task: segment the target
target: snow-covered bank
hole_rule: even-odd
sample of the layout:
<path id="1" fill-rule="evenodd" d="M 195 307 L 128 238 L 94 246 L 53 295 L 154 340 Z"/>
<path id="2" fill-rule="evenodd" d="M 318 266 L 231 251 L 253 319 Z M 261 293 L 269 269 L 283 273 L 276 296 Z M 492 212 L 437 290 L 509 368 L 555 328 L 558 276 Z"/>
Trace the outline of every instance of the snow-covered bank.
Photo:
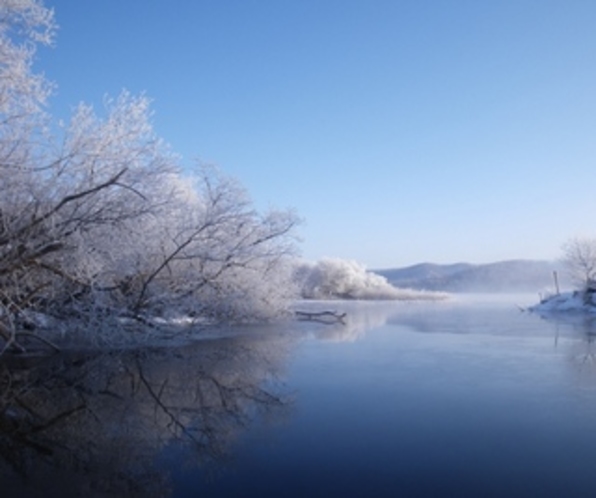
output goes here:
<path id="1" fill-rule="evenodd" d="M 591 289 L 584 291 L 579 291 L 565 292 L 546 297 L 537 304 L 529 307 L 528 311 L 543 313 L 569 313 L 571 312 L 596 314 L 596 293 Z"/>

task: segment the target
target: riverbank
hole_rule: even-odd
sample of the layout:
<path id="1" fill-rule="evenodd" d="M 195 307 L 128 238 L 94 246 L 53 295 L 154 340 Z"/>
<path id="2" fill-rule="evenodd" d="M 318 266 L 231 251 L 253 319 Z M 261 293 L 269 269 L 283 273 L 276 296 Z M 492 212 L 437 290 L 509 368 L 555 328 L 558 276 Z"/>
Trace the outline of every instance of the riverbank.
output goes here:
<path id="1" fill-rule="evenodd" d="M 596 292 L 592 288 L 584 291 L 574 291 L 558 293 L 544 298 L 537 304 L 529 307 L 528 310 L 533 312 L 548 313 L 585 313 L 596 314 Z"/>

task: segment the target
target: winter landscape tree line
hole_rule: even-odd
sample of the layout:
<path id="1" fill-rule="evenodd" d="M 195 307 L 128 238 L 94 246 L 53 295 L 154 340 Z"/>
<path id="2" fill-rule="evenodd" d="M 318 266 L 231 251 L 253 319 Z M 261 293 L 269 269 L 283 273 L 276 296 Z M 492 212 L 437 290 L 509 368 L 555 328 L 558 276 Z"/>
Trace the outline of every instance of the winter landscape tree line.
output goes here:
<path id="1" fill-rule="evenodd" d="M 101 113 L 81 102 L 66 125 L 58 124 L 46 110 L 54 85 L 33 70 L 33 62 L 38 46 L 51 44 L 57 31 L 53 12 L 39 0 L 0 1 L 0 333 L 7 346 L 18 347 L 17 335 L 25 336 L 27 327 L 49 326 L 53 329 L 89 331 L 105 339 L 127 326 L 149 322 L 152 318 L 203 317 L 237 321 L 272 318 L 285 312 L 288 300 L 299 295 L 298 284 L 308 284 L 308 297 L 363 296 L 354 286 L 354 274 L 371 296 L 396 297 L 394 289 L 387 282 L 350 263 L 322 262 L 307 278 L 304 265 L 297 270 L 295 230 L 300 218 L 290 209 L 257 213 L 243 187 L 213 167 L 198 165 L 191 174 L 181 168 L 180 160 L 153 131 L 149 99 L 123 91 L 117 98 L 106 98 Z"/>
<path id="2" fill-rule="evenodd" d="M 183 175 L 177 158 L 153 131 L 148 98 L 123 92 L 118 98 L 106 98 L 104 115 L 100 117 L 90 105 L 80 104 L 67 125 L 59 127 L 44 110 L 53 86 L 31 67 L 37 45 L 51 43 L 56 29 L 53 13 L 37 0 L 20 0 L 0 3 L 0 334 L 12 340 L 23 321 L 39 316 L 59 318 L 101 332 L 119 326 L 123 315 L 140 321 L 143 317 L 178 314 L 214 316 L 235 319 L 268 317 L 279 312 L 291 289 L 285 260 L 293 251 L 293 231 L 299 219 L 292 211 L 275 210 L 264 214 L 256 212 L 242 187 L 213 168 L 199 167 L 193 175 Z"/>
<path id="3" fill-rule="evenodd" d="M 149 98 L 124 92 L 114 98 L 106 97 L 101 112 L 81 102 L 67 124 L 58 123 L 47 111 L 54 85 L 33 69 L 36 48 L 53 43 L 57 30 L 53 11 L 45 7 L 42 0 L 8 0 L 0 2 L 0 335 L 4 340 L 2 352 L 10 347 L 22 349 L 22 339 L 35 334 L 27 331 L 42 326 L 64 335 L 89 333 L 106 342 L 133 327 L 170 323 L 179 317 L 237 321 L 270 319 L 287 313 L 289 300 L 296 298 L 407 299 L 440 298 L 444 295 L 397 289 L 384 277 L 367 271 L 356 262 L 334 259 L 310 263 L 298 262 L 296 230 L 300 220 L 292 209 L 257 212 L 243 187 L 213 167 L 197 164 L 192 173 L 154 132 Z M 596 268 L 595 256 L 577 241 L 567 246 L 567 259 L 591 282 Z"/>

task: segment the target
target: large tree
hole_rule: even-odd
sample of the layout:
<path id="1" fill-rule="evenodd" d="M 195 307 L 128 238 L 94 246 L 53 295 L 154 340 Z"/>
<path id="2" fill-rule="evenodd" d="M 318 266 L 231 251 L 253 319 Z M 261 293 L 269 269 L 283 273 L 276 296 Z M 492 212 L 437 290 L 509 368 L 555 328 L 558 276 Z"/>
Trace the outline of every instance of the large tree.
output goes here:
<path id="1" fill-rule="evenodd" d="M 291 290 L 289 272 L 285 270 L 285 257 L 293 251 L 292 231 L 298 219 L 291 211 L 256 212 L 242 187 L 213 168 L 198 167 L 195 175 L 182 175 L 178 159 L 152 130 L 149 99 L 124 92 L 116 99 L 106 99 L 103 116 L 98 116 L 92 107 L 81 103 L 67 126 L 59 128 L 43 110 L 52 86 L 31 68 L 36 45 L 51 43 L 55 29 L 53 14 L 38 0 L 1 0 L 0 5 L 0 334 L 13 342 L 23 323 L 41 314 L 106 334 L 121 327 L 123 316 L 138 322 L 171 315 L 206 315 L 239 320 L 269 317 L 280 312 Z"/>

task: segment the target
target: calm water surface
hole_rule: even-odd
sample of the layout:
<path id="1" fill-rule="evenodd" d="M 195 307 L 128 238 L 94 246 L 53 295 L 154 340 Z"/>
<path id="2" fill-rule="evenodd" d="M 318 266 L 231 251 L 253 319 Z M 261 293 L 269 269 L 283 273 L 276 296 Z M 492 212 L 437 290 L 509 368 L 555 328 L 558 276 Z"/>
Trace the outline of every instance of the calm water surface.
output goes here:
<path id="1" fill-rule="evenodd" d="M 562 322 L 520 312 L 514 304 L 530 304 L 533 298 L 466 297 L 439 303 L 309 303 L 310 308 L 346 310 L 346 324 L 293 323 L 283 327 L 229 330 L 224 338 L 213 337 L 185 347 L 101 355 L 65 355 L 34 364 L 18 363 L 2 367 L 0 407 L 0 487 L 3 496 L 118 496 L 425 497 L 442 496 L 471 497 L 581 497 L 596 496 L 596 364 L 593 323 L 578 316 Z"/>

